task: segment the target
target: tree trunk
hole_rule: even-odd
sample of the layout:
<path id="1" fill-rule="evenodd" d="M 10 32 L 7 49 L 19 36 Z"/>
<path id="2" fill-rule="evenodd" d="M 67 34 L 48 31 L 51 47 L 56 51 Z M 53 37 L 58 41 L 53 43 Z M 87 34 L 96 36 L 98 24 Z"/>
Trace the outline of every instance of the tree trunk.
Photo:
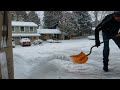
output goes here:
<path id="1" fill-rule="evenodd" d="M 98 12 L 100 11 L 96 11 L 94 12 L 95 18 L 95 27 L 97 27 L 98 23 Z"/>
<path id="2" fill-rule="evenodd" d="M 6 22 L 7 20 L 8 33 L 7 46 L 3 48 L 6 54 L 7 65 L 8 73 L 8 79 L 14 79 L 14 73 L 13 60 L 13 56 L 12 43 L 12 32 L 11 19 L 11 12 L 10 11 L 6 11 L 6 14 L 7 19 Z M 3 19 L 3 12 L 5 12 L 5 11 L 1 11 L 0 14 L 0 38 L 2 35 L 1 36 L 2 31 Z M 1 65 L 0 68 L 0 79 L 2 79 L 1 69 Z"/>

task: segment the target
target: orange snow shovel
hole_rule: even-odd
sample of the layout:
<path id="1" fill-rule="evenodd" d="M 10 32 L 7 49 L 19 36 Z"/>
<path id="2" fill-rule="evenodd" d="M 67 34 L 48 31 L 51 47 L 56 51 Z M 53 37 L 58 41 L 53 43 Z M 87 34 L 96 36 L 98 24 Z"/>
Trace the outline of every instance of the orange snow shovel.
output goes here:
<path id="1" fill-rule="evenodd" d="M 75 55 L 71 55 L 70 58 L 72 59 L 73 63 L 78 64 L 83 64 L 88 60 L 88 56 L 91 54 L 93 47 L 97 47 L 95 45 L 91 47 L 89 54 L 86 55 L 84 52 L 82 52 L 79 54 Z M 102 44 L 104 42 L 99 43 Z"/>

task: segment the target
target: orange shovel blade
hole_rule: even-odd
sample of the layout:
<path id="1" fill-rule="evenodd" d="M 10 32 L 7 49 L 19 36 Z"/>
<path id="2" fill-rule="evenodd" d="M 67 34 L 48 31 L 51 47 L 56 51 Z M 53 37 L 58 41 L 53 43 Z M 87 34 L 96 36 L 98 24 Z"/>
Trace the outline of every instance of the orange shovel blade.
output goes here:
<path id="1" fill-rule="evenodd" d="M 70 56 L 71 60 L 72 58 L 73 63 L 77 64 L 81 64 L 85 63 L 88 59 L 89 58 L 85 55 L 86 54 L 82 52 L 79 54 Z"/>

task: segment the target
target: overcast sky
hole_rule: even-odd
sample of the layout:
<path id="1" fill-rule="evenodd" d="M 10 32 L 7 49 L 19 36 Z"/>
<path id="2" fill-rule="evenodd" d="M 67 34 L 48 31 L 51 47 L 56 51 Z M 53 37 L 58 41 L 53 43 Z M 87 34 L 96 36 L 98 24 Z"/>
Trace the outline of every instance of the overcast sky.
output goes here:
<path id="1" fill-rule="evenodd" d="M 40 17 L 41 21 L 43 20 L 43 14 L 44 14 L 44 11 L 36 11 L 39 17 Z M 93 16 L 93 13 L 89 12 L 91 15 L 92 16 L 92 20 L 94 20 L 94 16 Z M 42 23 L 44 23 L 42 22 Z"/>

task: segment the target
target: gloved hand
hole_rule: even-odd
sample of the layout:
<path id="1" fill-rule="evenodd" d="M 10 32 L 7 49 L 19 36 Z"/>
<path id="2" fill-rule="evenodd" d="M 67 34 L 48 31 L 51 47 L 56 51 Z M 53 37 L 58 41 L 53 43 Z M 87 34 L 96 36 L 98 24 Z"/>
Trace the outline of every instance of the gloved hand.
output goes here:
<path id="1" fill-rule="evenodd" d="M 95 40 L 95 46 L 98 47 L 100 46 L 100 41 L 99 40 Z"/>
<path id="2" fill-rule="evenodd" d="M 116 37 L 120 36 L 120 33 L 119 33 L 115 35 Z"/>

